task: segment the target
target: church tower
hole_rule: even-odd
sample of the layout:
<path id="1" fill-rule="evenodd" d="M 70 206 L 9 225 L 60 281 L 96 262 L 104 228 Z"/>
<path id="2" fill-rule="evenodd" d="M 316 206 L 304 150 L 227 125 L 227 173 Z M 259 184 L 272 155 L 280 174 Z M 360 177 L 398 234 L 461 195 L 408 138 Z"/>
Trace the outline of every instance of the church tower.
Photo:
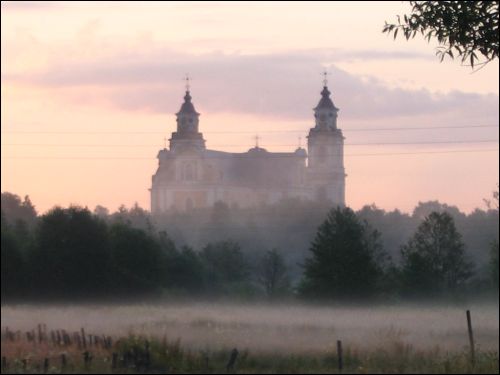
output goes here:
<path id="1" fill-rule="evenodd" d="M 172 136 L 170 140 L 170 150 L 175 153 L 176 152 L 186 150 L 196 150 L 200 151 L 205 149 L 205 141 L 202 134 L 199 131 L 199 118 L 200 114 L 195 110 L 190 92 L 189 83 L 189 79 L 185 78 L 187 82 L 186 87 L 186 92 L 184 97 L 184 101 L 180 109 L 176 114 L 177 131 L 172 133 Z"/>
<path id="2" fill-rule="evenodd" d="M 343 156 L 344 137 L 341 130 L 337 128 L 337 117 L 339 109 L 334 104 L 330 97 L 330 92 L 325 78 L 320 101 L 314 109 L 315 126 L 309 130 L 308 141 L 308 169 L 309 181 L 314 192 L 313 194 L 315 199 L 327 199 L 338 205 L 345 206 L 345 174 Z"/>

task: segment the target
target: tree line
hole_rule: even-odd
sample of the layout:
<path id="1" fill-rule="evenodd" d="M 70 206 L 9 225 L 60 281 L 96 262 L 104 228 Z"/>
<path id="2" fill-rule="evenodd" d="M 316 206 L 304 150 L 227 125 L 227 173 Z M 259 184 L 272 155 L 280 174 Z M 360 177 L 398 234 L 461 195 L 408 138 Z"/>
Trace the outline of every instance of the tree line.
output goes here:
<path id="1" fill-rule="evenodd" d="M 173 238 L 170 232 L 161 227 L 162 218 L 152 217 L 138 206 L 129 210 L 122 208 L 112 215 L 103 207 L 96 207 L 94 212 L 82 207 L 55 208 L 40 216 L 27 196 L 22 200 L 12 193 L 2 193 L 1 254 L 1 301 L 20 300 L 60 300 L 158 297 L 163 296 L 222 296 L 250 298 L 294 298 L 338 300 L 364 300 L 368 299 L 445 297 L 498 290 L 498 234 L 489 239 L 489 253 L 485 264 L 479 268 L 457 228 L 453 214 L 444 210 L 422 211 L 420 221 L 406 240 L 399 247 L 397 256 L 387 250 L 382 233 L 365 218 L 371 214 L 377 214 L 377 209 L 369 206 L 357 212 L 339 207 L 321 211 L 322 219 L 306 245 L 302 257 L 296 266 L 300 271 L 298 277 L 294 277 L 287 248 L 273 248 L 273 241 L 266 242 L 255 238 L 252 251 L 244 250 L 239 242 L 231 238 L 228 223 L 235 218 L 239 209 L 218 204 L 211 210 L 207 224 L 219 236 L 199 247 L 194 247 Z M 308 214 L 296 205 L 288 204 L 274 208 L 274 212 L 287 210 L 285 217 L 295 214 L 296 220 L 308 221 Z M 173 217 L 196 235 L 196 223 L 190 222 L 190 213 L 176 213 Z M 247 232 L 248 238 L 259 237 L 259 225 L 248 223 Z M 498 216 L 498 200 L 497 207 L 488 209 Z"/>

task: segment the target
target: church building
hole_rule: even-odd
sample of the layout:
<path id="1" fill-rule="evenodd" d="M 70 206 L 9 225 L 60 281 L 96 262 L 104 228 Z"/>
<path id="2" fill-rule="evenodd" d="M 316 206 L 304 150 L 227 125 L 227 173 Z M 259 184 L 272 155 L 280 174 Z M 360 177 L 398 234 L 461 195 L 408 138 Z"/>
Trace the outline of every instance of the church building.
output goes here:
<path id="1" fill-rule="evenodd" d="M 199 128 L 200 113 L 196 112 L 188 85 L 184 98 L 184 102 L 176 115 L 177 128 L 169 140 L 169 147 L 159 151 L 158 156 L 159 164 L 156 173 L 152 176 L 151 199 L 151 213 L 156 214 L 171 210 L 182 211 L 213 206 L 215 202 L 221 201 L 230 206 L 249 207 L 264 204 L 272 204 L 287 198 L 299 198 L 305 200 L 327 200 L 336 205 L 345 206 L 345 175 L 343 156 L 344 137 L 337 125 L 338 110 L 330 98 L 330 92 L 325 81 L 318 104 L 314 109 L 315 126 L 310 129 L 307 142 L 308 152 L 300 147 L 292 152 L 270 152 L 257 145 L 246 152 L 236 153 L 206 149 L 205 140 Z"/>

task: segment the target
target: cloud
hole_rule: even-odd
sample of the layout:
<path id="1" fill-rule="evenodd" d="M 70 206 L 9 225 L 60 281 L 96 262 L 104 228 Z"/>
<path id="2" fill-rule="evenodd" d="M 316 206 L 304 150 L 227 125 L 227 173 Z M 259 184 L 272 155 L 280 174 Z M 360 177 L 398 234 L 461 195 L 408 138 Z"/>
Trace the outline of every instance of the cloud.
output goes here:
<path id="1" fill-rule="evenodd" d="M 457 91 L 444 94 L 434 93 L 424 89 L 414 90 L 388 87 L 373 77 L 365 78 L 353 75 L 335 66 L 335 62 L 347 59 L 417 58 L 418 54 L 396 52 L 362 51 L 318 51 L 314 50 L 276 54 L 249 55 L 216 53 L 196 55 L 182 54 L 167 50 L 144 54 L 125 53 L 91 62 L 62 64 L 47 71 L 31 75 L 3 75 L 4 80 L 21 81 L 53 88 L 77 87 L 90 88 L 88 93 L 103 96 L 114 105 L 127 110 L 143 110 L 166 113 L 172 113 L 178 110 L 183 94 L 182 78 L 188 71 L 193 78 L 192 93 L 198 110 L 248 113 L 256 115 L 298 119 L 309 119 L 321 89 L 321 72 L 327 65 L 330 72 L 330 88 L 333 93 L 333 99 L 343 114 L 353 119 L 380 119 L 398 116 L 422 116 L 431 114 L 452 112 L 457 114 L 457 118 L 479 116 L 490 121 L 498 122 L 498 96 L 467 93 Z"/>

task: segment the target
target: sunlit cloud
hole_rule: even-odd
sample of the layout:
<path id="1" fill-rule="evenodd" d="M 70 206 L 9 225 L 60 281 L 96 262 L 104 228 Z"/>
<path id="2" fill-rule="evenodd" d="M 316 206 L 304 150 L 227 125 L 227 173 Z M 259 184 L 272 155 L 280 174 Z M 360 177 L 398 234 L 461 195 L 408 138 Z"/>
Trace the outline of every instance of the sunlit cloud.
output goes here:
<path id="1" fill-rule="evenodd" d="M 353 58 L 370 55 L 374 58 L 395 57 L 390 53 L 386 54 L 373 51 L 362 51 L 346 53 L 306 51 L 281 54 L 248 55 L 215 53 L 195 56 L 165 50 L 160 53 L 134 56 L 127 53 L 89 63 L 80 64 L 72 62 L 59 65 L 41 73 L 25 74 L 4 74 L 3 78 L 9 82 L 19 82 L 61 89 L 68 87 L 92 88 L 88 95 L 97 97 L 101 103 L 109 103 L 123 110 L 140 110 L 164 113 L 171 113 L 177 109 L 182 92 L 182 78 L 188 71 L 193 78 L 194 100 L 207 112 L 232 112 L 284 118 L 309 119 L 311 115 L 310 111 L 321 88 L 321 71 L 326 68 L 329 72 L 330 85 L 334 100 L 343 113 L 351 119 L 386 118 L 401 116 L 423 116 L 436 113 L 455 113 L 458 118 L 474 118 L 478 121 L 495 122 L 498 117 L 498 95 L 454 91 L 447 93 L 435 93 L 425 89 L 415 90 L 390 87 L 373 77 L 358 77 L 335 66 L 336 59 Z M 309 103 L 311 108 L 306 107 L 303 103 Z"/>

